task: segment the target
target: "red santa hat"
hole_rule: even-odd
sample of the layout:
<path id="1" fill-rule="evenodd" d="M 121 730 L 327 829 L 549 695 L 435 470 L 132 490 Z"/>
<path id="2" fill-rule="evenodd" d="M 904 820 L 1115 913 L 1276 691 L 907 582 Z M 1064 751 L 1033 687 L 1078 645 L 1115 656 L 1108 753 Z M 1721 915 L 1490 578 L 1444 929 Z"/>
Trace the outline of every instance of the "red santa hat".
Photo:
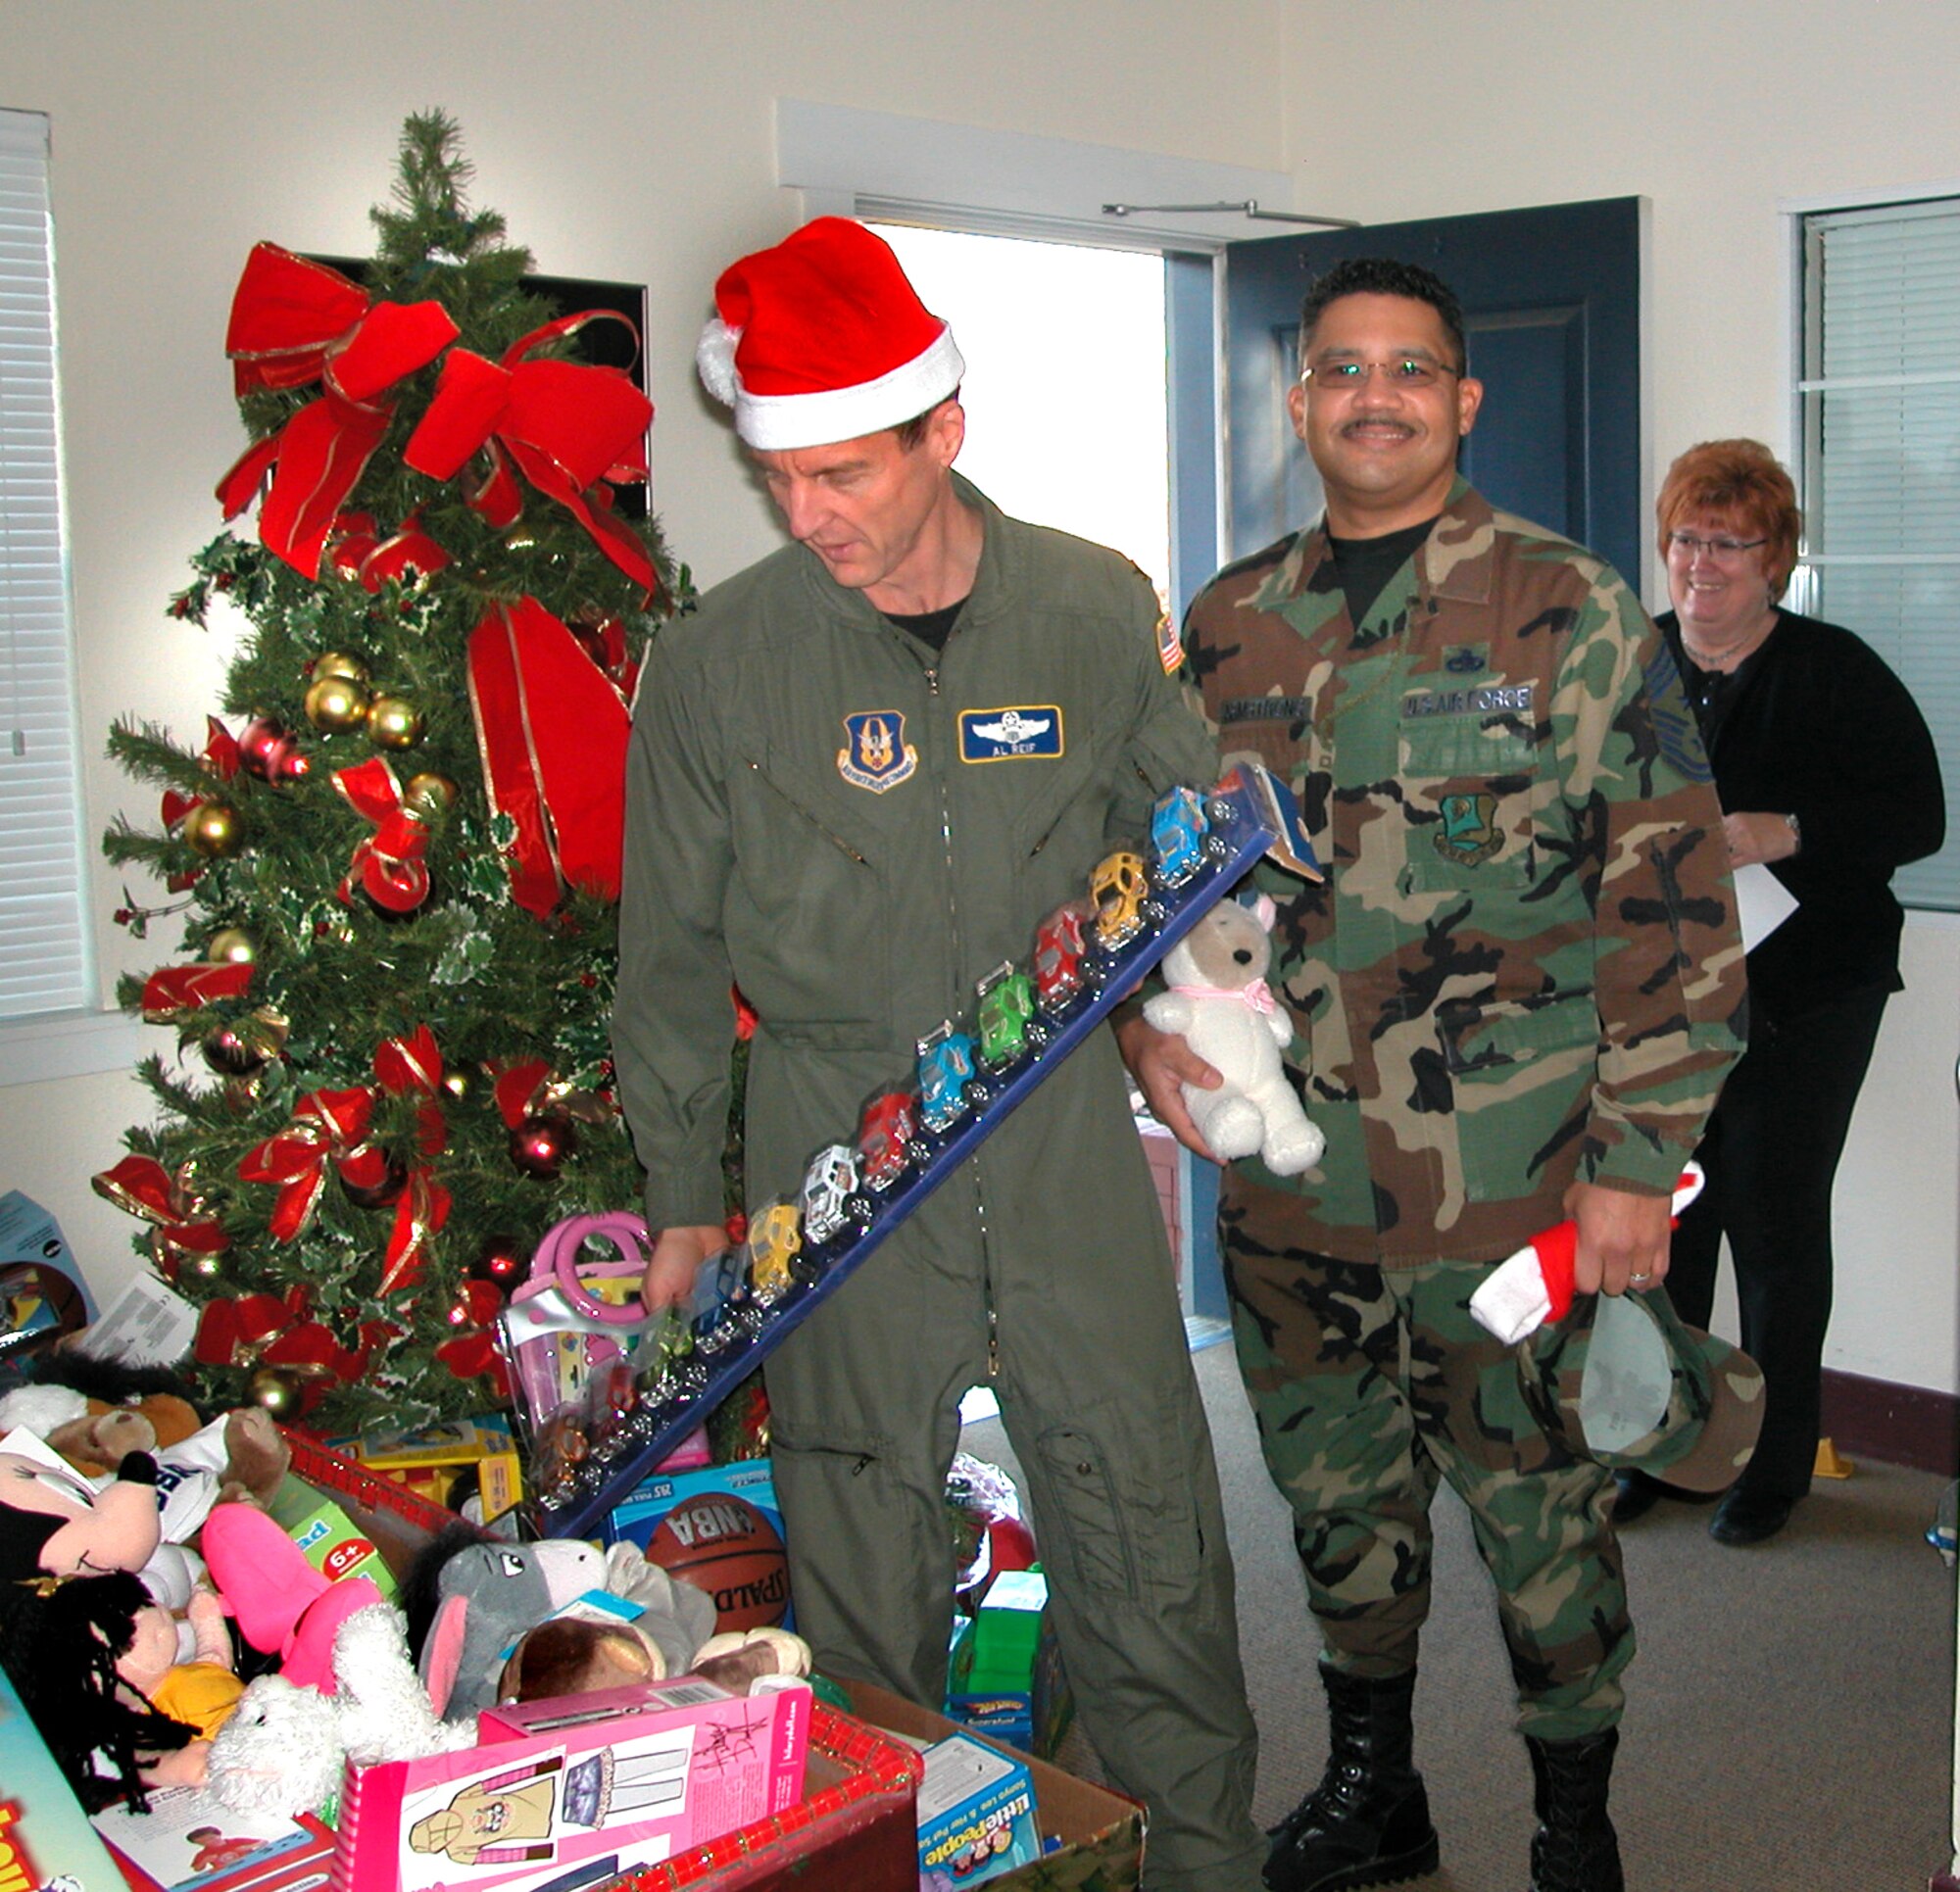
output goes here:
<path id="1" fill-rule="evenodd" d="M 897 425 L 930 410 L 956 390 L 965 368 L 948 324 L 925 310 L 888 244 L 857 221 L 825 216 L 803 226 L 780 244 L 742 259 L 722 273 L 715 286 L 716 317 L 704 328 L 697 352 L 698 368 L 710 392 L 734 408 L 737 432 L 752 447 L 772 452 L 834 443 Z"/>

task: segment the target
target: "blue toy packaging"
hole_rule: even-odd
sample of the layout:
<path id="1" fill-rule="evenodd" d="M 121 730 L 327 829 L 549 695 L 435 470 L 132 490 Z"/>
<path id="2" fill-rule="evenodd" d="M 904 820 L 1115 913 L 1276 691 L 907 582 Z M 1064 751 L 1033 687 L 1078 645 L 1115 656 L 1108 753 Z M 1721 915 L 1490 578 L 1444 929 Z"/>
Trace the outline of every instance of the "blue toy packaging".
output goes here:
<path id="1" fill-rule="evenodd" d="M 716 1603 L 718 1631 L 772 1625 L 794 1630 L 784 1528 L 768 1460 L 752 1460 L 650 1477 L 609 1514 L 603 1529 L 607 1544 L 630 1540 L 653 1562 L 712 1594 Z"/>

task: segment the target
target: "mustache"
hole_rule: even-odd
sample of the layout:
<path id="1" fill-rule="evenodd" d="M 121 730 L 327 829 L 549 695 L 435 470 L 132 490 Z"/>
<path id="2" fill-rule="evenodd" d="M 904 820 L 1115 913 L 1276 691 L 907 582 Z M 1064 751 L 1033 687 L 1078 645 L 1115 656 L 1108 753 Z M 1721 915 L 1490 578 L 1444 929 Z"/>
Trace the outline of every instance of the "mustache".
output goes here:
<path id="1" fill-rule="evenodd" d="M 1338 431 L 1343 436 L 1349 436 L 1362 429 L 1394 428 L 1405 436 L 1412 435 L 1415 430 L 1409 423 L 1384 415 L 1359 415 L 1343 424 Z"/>

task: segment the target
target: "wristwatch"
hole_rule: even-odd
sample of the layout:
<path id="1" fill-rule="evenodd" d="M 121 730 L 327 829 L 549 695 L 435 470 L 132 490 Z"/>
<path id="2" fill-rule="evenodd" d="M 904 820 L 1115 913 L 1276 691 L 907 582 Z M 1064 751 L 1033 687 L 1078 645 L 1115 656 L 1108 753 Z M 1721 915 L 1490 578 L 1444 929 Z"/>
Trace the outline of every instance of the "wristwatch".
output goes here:
<path id="1" fill-rule="evenodd" d="M 1790 832 L 1797 851 L 1801 851 L 1802 834 L 1798 816 L 1793 812 L 1786 812 L 1783 817 Z"/>

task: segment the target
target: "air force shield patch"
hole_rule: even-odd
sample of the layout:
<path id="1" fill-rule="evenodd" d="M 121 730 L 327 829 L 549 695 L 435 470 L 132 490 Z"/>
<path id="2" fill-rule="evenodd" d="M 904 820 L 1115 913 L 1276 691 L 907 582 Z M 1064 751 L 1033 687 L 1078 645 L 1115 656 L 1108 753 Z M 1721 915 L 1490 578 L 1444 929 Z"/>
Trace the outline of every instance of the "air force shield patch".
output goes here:
<path id="1" fill-rule="evenodd" d="M 903 783 L 915 772 L 918 762 L 916 748 L 905 743 L 904 712 L 889 710 L 858 712 L 844 718 L 848 745 L 837 753 L 837 767 L 842 778 L 851 785 L 881 794 Z"/>

